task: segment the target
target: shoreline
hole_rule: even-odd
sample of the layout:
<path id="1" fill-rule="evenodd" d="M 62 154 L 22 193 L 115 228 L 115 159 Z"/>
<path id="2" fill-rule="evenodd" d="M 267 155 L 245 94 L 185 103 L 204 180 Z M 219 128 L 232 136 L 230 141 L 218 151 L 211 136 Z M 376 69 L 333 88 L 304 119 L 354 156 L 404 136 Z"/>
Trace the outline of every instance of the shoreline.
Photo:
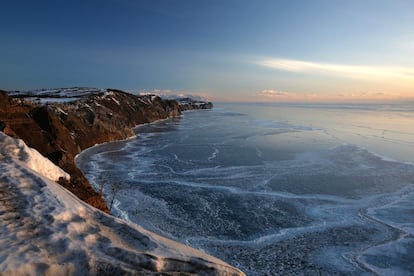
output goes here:
<path id="1" fill-rule="evenodd" d="M 36 93 L 13 94 L 13 98 L 5 91 L 0 91 L 0 130 L 13 137 L 22 139 L 31 147 L 36 149 L 53 162 L 71 175 L 70 181 L 63 180 L 58 183 L 75 194 L 84 201 L 93 206 L 104 211 L 109 212 L 107 204 L 98 193 L 94 190 L 75 163 L 76 156 L 83 150 L 102 143 L 123 140 L 135 135 L 134 128 L 139 125 L 173 117 L 181 115 L 183 111 L 193 109 L 212 108 L 212 103 L 191 102 L 187 97 L 182 103 L 177 100 L 164 100 L 155 95 L 139 96 L 116 89 L 75 88 L 48 90 L 49 95 L 38 95 L 43 97 L 47 96 L 51 99 L 55 98 L 57 102 L 40 103 L 36 102 L 37 97 Z M 73 95 L 77 96 L 75 101 L 71 100 Z M 63 102 L 62 97 L 69 100 Z"/>
<path id="2" fill-rule="evenodd" d="M 74 158 L 74 162 L 77 168 L 81 171 L 84 176 L 88 181 L 93 190 L 101 196 L 103 200 L 107 203 L 107 201 L 104 195 L 103 190 L 99 192 L 98 188 L 101 184 L 99 183 L 92 183 L 85 175 L 83 171 L 79 166 L 79 162 L 88 162 L 83 159 L 82 155 L 86 155 L 90 154 L 89 152 L 100 147 L 112 144 L 114 145 L 117 144 L 125 143 L 132 140 L 137 139 L 136 129 L 143 126 L 154 124 L 183 116 L 183 114 L 178 115 L 180 116 L 175 116 L 156 120 L 152 122 L 145 123 L 137 125 L 131 128 L 135 134 L 124 139 L 122 139 L 100 143 L 98 143 L 79 152 Z M 131 223 L 136 224 L 129 219 L 125 218 L 120 218 Z M 198 111 L 196 110 L 187 110 L 183 112 Z M 116 209 L 116 199 L 114 199 L 114 206 Z M 107 213 L 111 215 L 110 213 L 111 209 L 109 209 Z M 105 184 L 102 184 L 102 189 L 105 187 Z M 138 224 L 137 225 L 144 227 Z M 110 183 L 105 183 L 108 184 Z"/>
<path id="3" fill-rule="evenodd" d="M 244 275 L 244 273 L 221 260 L 198 250 L 163 237 L 147 230 L 136 224 L 125 221 L 105 213 L 80 200 L 78 197 L 43 174 L 46 170 L 51 175 L 61 175 L 65 173 L 22 141 L 0 133 L 0 156 L 3 162 L 0 163 L 0 200 L 4 203 L 0 205 L 0 220 L 2 225 L 0 235 L 0 274 L 10 275 L 99 275 L 103 274 L 128 275 L 146 274 L 157 275 L 184 273 L 197 273 L 208 275 Z"/>
<path id="4" fill-rule="evenodd" d="M 102 146 L 108 144 L 112 144 L 125 142 L 127 141 L 136 139 L 137 137 L 135 130 L 140 127 L 142 126 L 149 125 L 160 122 L 170 120 L 174 118 L 178 118 L 184 115 L 182 113 L 181 115 L 167 118 L 161 119 L 151 122 L 140 124 L 135 126 L 131 128 L 134 132 L 135 134 L 124 139 L 121 139 L 112 141 L 108 141 L 96 144 L 83 150 L 76 155 L 74 159 L 76 165 L 77 165 L 77 161 L 75 161 L 79 158 L 83 158 L 79 156 L 85 153 L 86 153 L 96 147 Z M 197 110 L 187 110 L 189 111 L 184 111 L 186 112 L 195 111 Z"/>
<path id="5" fill-rule="evenodd" d="M 15 239 L 19 242 L 30 243 L 32 247 L 21 247 L 7 246 L 7 250 L 1 250 L 0 257 L 5 253 L 7 258 L 0 262 L 0 271 L 7 273 L 35 273 L 47 274 L 62 273 L 66 274 L 111 272 L 118 273 L 196 273 L 220 275 L 245 275 L 244 273 L 221 260 L 198 250 L 151 232 L 136 223 L 120 219 L 105 213 L 105 208 L 96 208 L 89 202 L 81 199 L 75 189 L 83 189 L 86 184 L 96 193 L 89 181 L 79 186 L 73 181 L 74 175 L 70 171 L 71 180 L 62 182 L 63 178 L 57 183 L 45 178 L 34 169 L 20 159 L 27 158 L 25 154 L 16 156 L 17 150 L 10 151 L 10 146 L 1 144 L 5 147 L 6 162 L 0 164 L 9 167 L 9 161 L 17 173 L 8 169 L 0 173 L 7 175 L 0 180 L 0 198 L 12 196 L 17 198 L 11 204 L 18 204 L 26 200 L 30 203 L 16 209 L 17 214 L 12 224 L 6 223 L 7 230 L 1 232 L 0 247 L 7 245 L 7 241 Z M 16 137 L 11 137 L 5 133 L 5 141 L 14 146 L 13 140 L 37 143 L 29 138 L 37 137 L 40 141 L 39 147 L 42 159 L 47 160 L 50 167 L 63 167 L 72 163 L 83 178 L 83 173 L 76 165 L 76 160 L 80 153 L 108 143 L 121 143 L 135 138 L 136 134 L 128 136 L 127 133 L 135 133 L 135 129 L 145 124 L 168 119 L 181 115 L 182 111 L 176 101 L 162 100 L 158 97 L 139 97 L 120 91 L 111 90 L 107 93 L 91 96 L 73 103 L 41 105 L 14 99 L 1 92 L 0 97 L 0 121 L 1 131 L 5 130 Z M 52 162 L 44 156 L 48 149 L 40 147 L 47 137 L 38 137 L 36 132 L 32 132 L 26 127 L 20 128 L 22 122 L 44 134 L 48 135 L 63 146 L 71 139 L 80 142 L 70 151 L 63 151 L 67 163 Z M 20 220 L 37 221 L 29 233 L 39 231 L 45 235 L 23 238 L 16 237 L 12 227 L 23 227 L 20 231 L 26 232 L 25 224 L 21 224 Z M 8 178 L 25 184 L 16 186 L 17 192 L 8 191 Z M 57 235 L 64 245 L 70 246 L 60 254 L 55 251 L 63 245 L 55 242 Z M 2 211 L 0 217 L 1 221 L 14 219 Z M 33 254 L 31 248 L 39 246 L 43 253 Z M 18 146 L 30 149 L 24 142 L 18 142 Z M 73 122 L 72 132 L 68 132 L 68 123 Z M 130 117 L 131 110 L 135 112 L 136 117 Z M 84 137 L 95 137 L 91 140 L 85 140 Z M 80 259 L 76 256 L 82 253 L 84 257 Z M 53 258 L 45 257 L 44 254 L 50 254 Z M 130 111 L 126 110 L 121 106 L 128 106 Z M 23 193 L 18 190 L 25 189 L 28 191 Z M 98 108 L 92 109 L 93 102 Z M 38 119 L 37 114 L 43 115 Z M 15 175 L 10 178 L 9 173 Z M 186 109 L 192 106 L 187 104 Z"/>

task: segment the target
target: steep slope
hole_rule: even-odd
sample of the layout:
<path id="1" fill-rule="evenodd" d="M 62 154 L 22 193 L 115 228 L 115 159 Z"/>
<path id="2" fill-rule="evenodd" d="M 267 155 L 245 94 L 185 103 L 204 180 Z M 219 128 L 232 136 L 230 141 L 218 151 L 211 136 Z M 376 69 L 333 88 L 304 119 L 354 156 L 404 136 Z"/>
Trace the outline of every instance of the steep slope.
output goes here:
<path id="1" fill-rule="evenodd" d="M 149 232 L 138 226 L 124 222 L 85 204 L 65 189 L 50 180 L 68 175 L 34 150 L 27 147 L 23 141 L 14 139 L 0 132 L 0 275 L 158 275 L 188 275 L 192 274 L 205 275 L 243 275 L 243 273 L 223 262 L 199 251 Z M 50 179 L 44 176 L 45 171 Z"/>
<path id="2" fill-rule="evenodd" d="M 71 181 L 61 180 L 60 184 L 67 188 L 84 201 L 104 211 L 108 211 L 107 206 L 100 194 L 94 191 L 79 169 L 75 166 L 74 157 L 82 150 L 99 143 L 123 139 L 134 135 L 132 128 L 138 124 L 147 123 L 166 118 L 180 115 L 182 110 L 205 108 L 198 103 L 192 106 L 187 101 L 182 108 L 176 100 L 163 100 L 159 97 L 154 95 L 137 96 L 118 90 L 112 89 L 104 90 L 71 88 L 73 89 L 49 90 L 41 90 L 28 93 L 12 93 L 14 99 L 5 92 L 0 91 L 0 130 L 11 136 L 23 139 L 29 146 L 34 148 L 71 175 Z"/>

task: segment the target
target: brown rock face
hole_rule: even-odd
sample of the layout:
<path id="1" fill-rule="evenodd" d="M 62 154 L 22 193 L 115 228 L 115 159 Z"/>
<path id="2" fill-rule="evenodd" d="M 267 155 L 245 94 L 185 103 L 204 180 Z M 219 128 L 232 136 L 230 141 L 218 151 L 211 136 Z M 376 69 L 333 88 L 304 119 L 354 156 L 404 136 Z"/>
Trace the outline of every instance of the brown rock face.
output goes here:
<path id="1" fill-rule="evenodd" d="M 81 199 L 95 207 L 108 212 L 107 205 L 100 195 L 93 189 L 80 170 L 75 165 L 74 158 L 80 151 L 96 144 L 111 141 L 128 138 L 134 134 L 132 128 L 137 125 L 180 115 L 182 110 L 205 108 L 212 108 L 208 106 L 202 107 L 200 103 L 193 106 L 187 102 L 184 107 L 174 100 L 163 100 L 155 95 L 141 96 L 136 96 L 119 90 L 109 89 L 105 92 L 95 92 L 88 95 L 83 95 L 80 99 L 73 102 L 59 103 L 39 104 L 20 98 L 19 99 L 8 96 L 6 92 L 0 90 L 0 130 L 11 136 L 22 139 L 30 146 L 37 150 L 71 175 L 70 182 L 62 180 L 60 184 L 67 188 Z"/>

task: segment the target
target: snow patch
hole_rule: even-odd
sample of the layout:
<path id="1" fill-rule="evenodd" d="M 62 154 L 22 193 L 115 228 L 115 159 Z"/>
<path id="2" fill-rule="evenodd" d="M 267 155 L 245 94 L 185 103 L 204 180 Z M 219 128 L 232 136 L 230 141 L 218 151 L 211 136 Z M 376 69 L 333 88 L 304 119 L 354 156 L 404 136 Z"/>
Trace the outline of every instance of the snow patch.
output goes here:
<path id="1" fill-rule="evenodd" d="M 112 97 L 110 98 L 118 105 L 120 105 L 120 102 L 114 98 Z"/>
<path id="2" fill-rule="evenodd" d="M 112 91 L 106 91 L 102 97 L 102 98 L 106 98 L 112 96 L 113 96 L 116 94 Z"/>
<path id="3" fill-rule="evenodd" d="M 67 113 L 59 107 L 55 107 L 58 112 L 64 114 L 64 115 L 68 115 L 68 113 Z"/>
<path id="4" fill-rule="evenodd" d="M 61 177 L 69 180 L 70 178 L 69 174 L 68 174 L 54 164 L 48 159 L 44 157 L 36 150 L 27 146 L 22 140 L 18 139 L 14 139 L 0 132 L 0 142 L 2 145 L 0 148 L 0 156 L 4 157 L 7 156 L 11 156 L 18 161 L 23 163 L 30 169 L 53 181 L 57 181 Z"/>

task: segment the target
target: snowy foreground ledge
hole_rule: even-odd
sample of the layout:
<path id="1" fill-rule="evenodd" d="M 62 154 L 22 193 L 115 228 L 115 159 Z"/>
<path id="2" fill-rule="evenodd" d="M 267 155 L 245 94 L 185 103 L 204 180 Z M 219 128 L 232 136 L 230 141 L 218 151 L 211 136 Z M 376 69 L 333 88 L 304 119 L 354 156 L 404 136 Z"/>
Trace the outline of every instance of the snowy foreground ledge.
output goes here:
<path id="1" fill-rule="evenodd" d="M 171 274 L 178 272 L 193 273 L 200 275 L 244 275 L 243 273 L 218 259 L 192 248 L 154 234 L 136 225 L 128 223 L 104 213 L 84 203 L 53 181 L 60 177 L 69 178 L 67 174 L 33 149 L 26 146 L 23 141 L 11 138 L 0 132 L 0 275 L 52 275 L 127 274 L 138 275 L 160 272 Z"/>

